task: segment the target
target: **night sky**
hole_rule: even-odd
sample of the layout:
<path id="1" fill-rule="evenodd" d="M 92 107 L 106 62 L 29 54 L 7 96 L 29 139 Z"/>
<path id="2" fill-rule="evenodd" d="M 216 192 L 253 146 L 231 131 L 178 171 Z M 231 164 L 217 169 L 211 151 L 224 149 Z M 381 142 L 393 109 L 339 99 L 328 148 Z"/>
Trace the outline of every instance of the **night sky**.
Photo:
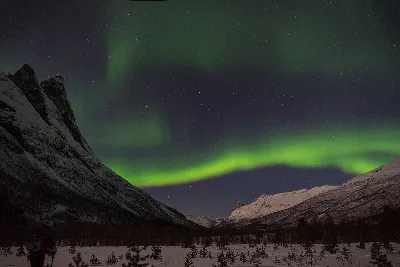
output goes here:
<path id="1" fill-rule="evenodd" d="M 81 131 L 99 158 L 114 171 L 135 185 L 143 188 L 157 199 L 184 213 L 213 216 L 228 215 L 236 201 L 250 202 L 260 195 L 307 188 L 318 185 L 342 183 L 357 174 L 363 173 L 390 161 L 400 154 L 400 2 L 391 0 L 339 1 L 319 0 L 297 1 L 257 1 L 173 0 L 162 2 L 111 0 L 54 0 L 30 1 L 0 0 L 0 69 L 13 73 L 24 63 L 31 64 L 40 80 L 59 73 L 65 77 L 69 98 Z"/>

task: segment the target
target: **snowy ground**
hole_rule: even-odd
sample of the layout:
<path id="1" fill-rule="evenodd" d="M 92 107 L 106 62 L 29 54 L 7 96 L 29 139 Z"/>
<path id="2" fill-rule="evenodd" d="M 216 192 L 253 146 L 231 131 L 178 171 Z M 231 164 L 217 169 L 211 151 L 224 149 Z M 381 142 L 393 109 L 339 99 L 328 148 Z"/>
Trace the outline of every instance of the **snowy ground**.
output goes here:
<path id="1" fill-rule="evenodd" d="M 76 247 L 77 252 L 81 252 L 83 261 L 90 264 L 90 259 L 93 253 L 98 258 L 101 263 L 99 266 L 106 266 L 106 259 L 113 251 L 117 258 L 128 251 L 128 247 Z M 167 247 L 162 248 L 162 261 L 149 260 L 150 265 L 159 266 L 167 266 L 172 267 L 179 266 L 184 267 L 186 253 L 191 250 L 175 246 Z M 288 266 L 283 263 L 279 265 L 274 264 L 275 255 L 281 258 L 288 254 L 288 248 L 281 247 L 277 250 L 273 250 L 273 245 L 267 245 L 266 251 L 269 256 L 269 259 L 263 259 L 260 265 L 265 267 L 274 266 Z M 13 255 L 5 256 L 0 256 L 0 267 L 22 267 L 29 266 L 26 257 L 17 257 L 15 254 L 17 248 L 13 248 Z M 356 263 L 353 265 L 344 265 L 347 266 L 373 266 L 369 263 L 370 259 L 369 251 L 370 244 L 367 245 L 365 250 L 358 250 L 353 243 L 351 249 L 351 253 L 354 258 Z M 53 267 L 67 267 L 69 263 L 73 263 L 72 259 L 73 255 L 68 252 L 69 247 L 59 247 L 58 252 L 54 260 Z M 214 259 L 208 259 L 196 258 L 192 260 L 195 267 L 210 267 L 216 263 L 216 256 L 219 251 L 217 247 L 213 246 L 207 249 L 211 252 Z M 324 261 L 314 266 L 324 266 L 337 267 L 341 266 L 336 259 L 335 255 L 329 254 L 325 256 Z M 400 245 L 392 244 L 395 249 L 394 254 L 389 254 L 388 257 L 391 260 L 394 267 L 400 266 Z M 250 251 L 250 253 L 256 250 L 246 245 L 233 245 L 229 248 L 238 253 Z M 250 263 L 242 263 L 237 256 L 236 262 L 230 266 L 255 266 Z M 126 260 L 119 260 L 114 266 L 121 266 Z M 321 246 L 316 245 L 317 254 Z M 47 264 L 49 259 L 45 259 Z M 146 251 L 150 252 L 150 248 Z M 295 264 L 292 266 L 299 266 Z"/>

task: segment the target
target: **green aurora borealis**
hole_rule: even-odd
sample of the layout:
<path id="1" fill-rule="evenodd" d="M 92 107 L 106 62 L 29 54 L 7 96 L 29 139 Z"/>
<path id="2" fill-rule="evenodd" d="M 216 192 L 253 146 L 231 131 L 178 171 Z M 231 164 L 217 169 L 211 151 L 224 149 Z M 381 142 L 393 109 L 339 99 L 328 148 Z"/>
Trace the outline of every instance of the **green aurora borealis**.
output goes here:
<path id="1" fill-rule="evenodd" d="M 304 171 L 325 170 L 331 184 L 337 183 L 335 168 L 352 175 L 364 173 L 390 161 L 400 155 L 400 31 L 398 2 L 389 0 L 341 1 L 318 0 L 300 1 L 243 1 L 188 0 L 146 1 L 110 0 L 68 2 L 45 0 L 36 2 L 5 0 L 0 2 L 0 11 L 8 10 L 0 27 L 0 60 L 4 69 L 13 72 L 25 63 L 31 64 L 39 75 L 64 74 L 68 96 L 81 132 L 101 161 L 132 184 L 142 187 L 154 187 L 184 184 L 196 181 L 217 182 L 219 176 L 231 177 L 243 170 L 241 185 L 247 186 L 246 173 L 281 166 L 296 168 L 303 176 L 285 178 L 284 183 L 290 184 L 296 179 L 309 180 Z M 281 180 L 261 175 L 259 188 L 274 188 Z M 220 195 L 229 196 L 232 189 L 228 188 Z"/>
<path id="2" fill-rule="evenodd" d="M 341 73 L 352 76 L 360 72 L 372 75 L 391 75 L 387 63 L 393 55 L 394 43 L 389 35 L 383 34 L 387 27 L 382 19 L 385 14 L 381 7 L 373 1 L 331 1 L 310 1 L 306 4 L 292 1 L 286 3 L 253 1 L 213 1 L 171 1 L 167 3 L 154 3 L 109 1 L 108 15 L 110 19 L 107 38 L 107 71 L 108 81 L 114 86 L 144 64 L 153 64 L 160 66 L 188 65 L 193 67 L 214 71 L 234 65 L 248 65 L 258 68 L 278 70 L 284 74 L 337 76 Z"/>
<path id="3" fill-rule="evenodd" d="M 384 10 L 371 1 L 341 1 L 332 5 L 327 1 L 314 1 L 306 5 L 301 2 L 277 4 L 244 1 L 240 2 L 223 1 L 211 2 L 192 1 L 188 3 L 173 1 L 169 3 L 119 3 L 112 1 L 109 6 L 110 21 L 108 39 L 107 79 L 110 88 L 120 88 L 126 78 L 144 65 L 157 65 L 160 69 L 183 65 L 215 73 L 233 66 L 247 66 L 267 72 L 272 70 L 284 78 L 293 75 L 300 77 L 329 77 L 335 79 L 351 79 L 362 76 L 377 77 L 385 81 L 393 78 L 398 68 L 390 66 L 392 57 L 399 54 L 391 35 L 384 31 L 386 26 L 382 19 L 385 15 Z M 104 159 L 107 165 L 130 182 L 139 186 L 154 186 L 185 183 L 214 177 L 240 170 L 249 170 L 260 167 L 283 164 L 288 166 L 304 168 L 317 167 L 336 167 L 347 173 L 358 174 L 369 171 L 393 159 L 400 151 L 399 128 L 391 124 L 384 124 L 379 127 L 366 124 L 358 126 L 326 129 L 303 130 L 292 132 L 288 129 L 279 136 L 267 134 L 254 140 L 235 138 L 233 134 L 225 136 L 225 140 L 216 148 L 197 151 L 195 155 L 186 152 L 185 156 L 170 154 L 168 158 L 134 159 L 117 157 Z M 168 126 L 158 114 L 154 119 L 148 118 L 140 125 L 133 122 L 114 128 L 102 140 L 120 140 L 110 143 L 110 147 L 167 147 L 173 136 Z"/>
<path id="4" fill-rule="evenodd" d="M 158 165 L 154 163 L 150 166 L 136 162 L 135 167 L 123 159 L 114 160 L 106 160 L 106 162 L 115 172 L 134 184 L 142 186 L 157 186 L 161 185 L 185 183 L 213 177 L 236 171 L 281 164 L 293 167 L 310 168 L 339 167 L 342 171 L 352 174 L 359 174 L 369 171 L 394 159 L 400 150 L 400 142 L 399 129 L 390 128 L 370 129 L 361 127 L 356 129 L 321 130 L 310 132 L 299 132 L 292 136 L 267 137 L 263 140 L 258 140 L 246 146 L 233 142 L 217 150 L 222 152 L 208 153 L 204 156 L 192 160 L 183 158 L 167 160 L 162 164 Z"/>

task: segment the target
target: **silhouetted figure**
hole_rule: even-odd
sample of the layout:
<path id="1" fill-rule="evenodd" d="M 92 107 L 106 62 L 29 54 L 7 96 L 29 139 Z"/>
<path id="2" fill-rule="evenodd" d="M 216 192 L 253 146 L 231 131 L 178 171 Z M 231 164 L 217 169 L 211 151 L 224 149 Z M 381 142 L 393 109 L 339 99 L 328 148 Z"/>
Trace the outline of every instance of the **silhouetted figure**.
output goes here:
<path id="1" fill-rule="evenodd" d="M 27 249 L 29 253 L 28 258 L 32 267 L 43 267 L 46 255 L 50 256 L 50 257 L 54 258 L 57 250 L 55 244 L 51 231 L 53 227 L 53 222 L 49 220 L 44 220 L 38 225 L 34 228 L 30 237 L 30 241 L 26 245 Z"/>

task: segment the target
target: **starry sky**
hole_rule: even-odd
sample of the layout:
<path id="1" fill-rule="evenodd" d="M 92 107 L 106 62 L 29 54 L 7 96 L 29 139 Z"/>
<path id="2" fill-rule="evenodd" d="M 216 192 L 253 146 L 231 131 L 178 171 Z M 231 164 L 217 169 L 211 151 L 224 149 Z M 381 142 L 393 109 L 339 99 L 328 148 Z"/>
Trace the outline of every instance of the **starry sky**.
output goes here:
<path id="1" fill-rule="evenodd" d="M 0 5 L 0 68 L 7 72 L 14 72 L 24 63 L 31 64 L 40 80 L 59 73 L 64 76 L 69 98 L 81 131 L 99 158 L 110 168 L 133 184 L 142 188 L 157 199 L 184 213 L 195 215 L 227 216 L 237 201 L 250 202 L 262 194 L 269 194 L 327 184 L 339 184 L 358 174 L 368 171 L 392 160 L 400 154 L 400 59 L 400 9 L 398 1 L 390 0 L 371 1 L 314 0 L 304 1 L 258 1 L 172 0 L 168 1 L 78 0 L 69 1 L 53 0 L 27 1 L 1 0 Z"/>

